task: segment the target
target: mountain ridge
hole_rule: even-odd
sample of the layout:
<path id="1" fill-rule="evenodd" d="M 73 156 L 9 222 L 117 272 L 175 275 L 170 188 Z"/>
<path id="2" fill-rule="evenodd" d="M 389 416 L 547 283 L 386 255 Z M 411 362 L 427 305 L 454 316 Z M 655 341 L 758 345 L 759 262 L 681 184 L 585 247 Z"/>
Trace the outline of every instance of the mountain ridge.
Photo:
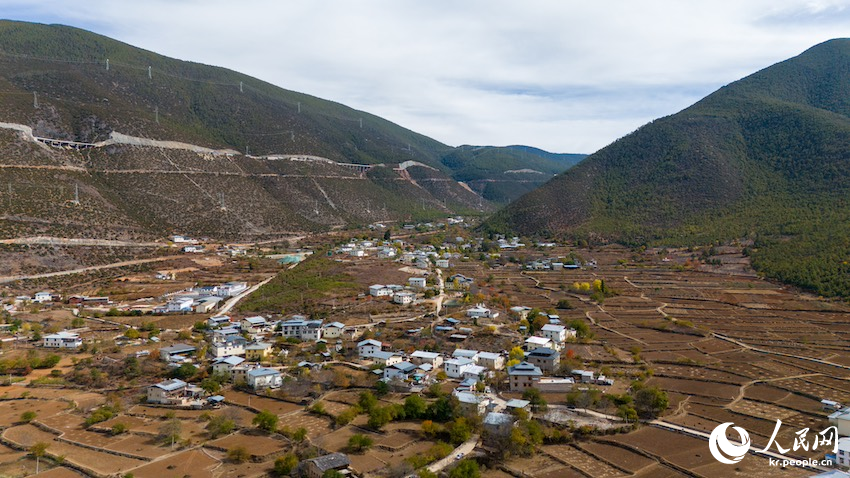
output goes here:
<path id="1" fill-rule="evenodd" d="M 846 264 L 850 251 L 841 229 L 850 216 L 847 194 L 850 190 L 850 54 L 850 39 L 835 39 L 815 46 L 795 57 L 773 65 L 723 87 L 680 112 L 653 121 L 609 145 L 497 213 L 486 225 L 492 230 L 550 234 L 632 244 L 699 245 L 743 239 L 753 242 L 753 262 L 763 274 L 827 295 L 850 296 L 850 271 Z M 813 257 L 800 259 L 793 252 L 794 248 L 814 251 Z M 810 244 L 822 236 L 836 236 L 815 249 Z"/>

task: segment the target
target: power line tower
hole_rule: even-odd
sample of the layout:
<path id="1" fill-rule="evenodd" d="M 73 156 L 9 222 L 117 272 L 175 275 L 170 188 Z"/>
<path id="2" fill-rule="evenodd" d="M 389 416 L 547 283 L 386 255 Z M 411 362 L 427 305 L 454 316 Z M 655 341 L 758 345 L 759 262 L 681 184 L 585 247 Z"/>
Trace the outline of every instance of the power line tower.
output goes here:
<path id="1" fill-rule="evenodd" d="M 75 183 L 74 198 L 72 202 L 73 205 L 78 206 L 80 205 L 79 194 L 79 190 L 78 183 Z"/>

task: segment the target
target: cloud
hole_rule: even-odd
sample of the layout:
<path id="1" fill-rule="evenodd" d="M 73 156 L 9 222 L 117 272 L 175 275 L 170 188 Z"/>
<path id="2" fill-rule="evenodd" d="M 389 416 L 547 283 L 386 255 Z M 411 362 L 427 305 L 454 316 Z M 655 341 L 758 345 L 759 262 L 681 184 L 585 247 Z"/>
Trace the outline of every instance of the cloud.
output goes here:
<path id="1" fill-rule="evenodd" d="M 560 152 L 591 152 L 659 116 L 675 113 L 726 83 L 799 53 L 815 44 L 843 34 L 841 20 L 849 14 L 840 2 L 773 0 L 732 1 L 612 0 L 607 2 L 471 0 L 467 1 L 368 0 L 362 1 L 253 0 L 238 2 L 223 0 L 61 0 L 31 2 L 0 0 L 0 6 L 9 18 L 62 23 L 85 28 L 168 56 L 231 68 L 283 87 L 339 102 L 365 110 L 449 144 L 526 144 Z"/>

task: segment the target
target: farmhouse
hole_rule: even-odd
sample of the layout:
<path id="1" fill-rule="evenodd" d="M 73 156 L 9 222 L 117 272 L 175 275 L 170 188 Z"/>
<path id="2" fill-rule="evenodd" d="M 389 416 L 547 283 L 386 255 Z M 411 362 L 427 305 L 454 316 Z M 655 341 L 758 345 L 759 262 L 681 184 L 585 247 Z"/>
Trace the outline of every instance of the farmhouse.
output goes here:
<path id="1" fill-rule="evenodd" d="M 260 362 L 271 356 L 272 350 L 272 344 L 264 342 L 257 342 L 245 346 L 245 354 L 247 360 L 252 361 Z"/>
<path id="2" fill-rule="evenodd" d="M 307 460 L 301 464 L 304 473 L 307 478 L 321 478 L 327 471 L 332 470 L 342 471 L 347 469 L 351 463 L 347 455 L 340 453 L 333 453 L 329 454 Z"/>
<path id="3" fill-rule="evenodd" d="M 407 292 L 403 291 L 404 292 L 398 292 L 393 295 L 393 302 L 397 304 L 403 305 L 407 305 L 412 303 L 415 298 L 415 294 L 411 292 Z"/>
<path id="4" fill-rule="evenodd" d="M 252 388 L 256 390 L 267 388 L 279 388 L 282 383 L 282 377 L 280 372 L 271 368 L 260 367 L 248 371 L 246 375 L 246 383 Z"/>
<path id="5" fill-rule="evenodd" d="M 241 329 L 246 332 L 250 334 L 257 334 L 266 331 L 269 325 L 265 317 L 259 316 L 254 316 L 243 319 L 241 323 Z"/>
<path id="6" fill-rule="evenodd" d="M 333 322 L 323 326 L 322 337 L 326 339 L 334 339 L 338 338 L 342 336 L 344 331 L 345 325 L 339 322 Z"/>
<path id="7" fill-rule="evenodd" d="M 483 421 L 484 435 L 484 443 L 491 446 L 496 446 L 500 445 L 502 439 L 509 436 L 513 428 L 513 425 L 516 420 L 513 416 L 508 414 L 495 412 L 490 412 L 485 417 Z"/>
<path id="8" fill-rule="evenodd" d="M 828 416 L 829 423 L 837 428 L 839 436 L 850 436 L 850 407 L 849 407 L 833 413 Z"/>
<path id="9" fill-rule="evenodd" d="M 529 351 L 534 349 L 540 347 L 554 348 L 554 344 L 551 339 L 537 336 L 530 336 L 524 342 L 526 351 Z"/>
<path id="10" fill-rule="evenodd" d="M 216 359 L 212 365 L 213 373 L 223 375 L 232 378 L 232 368 L 245 362 L 244 358 L 236 356 L 229 356 Z"/>
<path id="11" fill-rule="evenodd" d="M 463 374 L 471 367 L 475 365 L 473 360 L 466 358 L 458 358 L 445 361 L 444 370 L 447 376 L 451 378 L 462 378 Z"/>
<path id="12" fill-rule="evenodd" d="M 40 303 L 44 303 L 53 301 L 53 294 L 48 291 L 42 291 L 36 293 L 31 302 Z"/>
<path id="13" fill-rule="evenodd" d="M 377 351 L 372 354 L 372 358 L 376 364 L 383 366 L 388 366 L 402 362 L 402 357 L 391 352 Z"/>
<path id="14" fill-rule="evenodd" d="M 410 287 L 417 288 L 425 288 L 426 286 L 426 278 L 424 277 L 412 277 L 408 279 L 408 283 Z"/>
<path id="15" fill-rule="evenodd" d="M 485 397 L 480 396 L 470 392 L 455 392 L 454 395 L 457 399 L 459 404 L 459 409 L 464 416 L 470 417 L 482 415 L 486 410 L 487 406 L 491 401 Z"/>
<path id="16" fill-rule="evenodd" d="M 522 362 L 522 363 L 509 367 L 508 368 L 509 383 L 511 391 L 523 391 L 529 388 L 533 388 L 536 384 L 536 383 L 543 374 L 539 367 L 536 366 L 527 362 Z"/>
<path id="17" fill-rule="evenodd" d="M 393 297 L 393 290 L 384 285 L 380 284 L 376 284 L 369 287 L 369 295 L 375 297 Z"/>
<path id="18" fill-rule="evenodd" d="M 407 361 L 395 363 L 385 368 L 383 374 L 384 379 L 389 380 L 395 379 L 404 380 L 409 380 L 413 374 L 417 371 L 417 366 Z"/>
<path id="19" fill-rule="evenodd" d="M 456 349 L 452 354 L 452 358 L 465 358 L 477 363 L 478 358 L 479 356 L 479 352 L 475 350 L 461 349 Z"/>
<path id="20" fill-rule="evenodd" d="M 375 352 L 381 351 L 382 347 L 382 343 L 379 341 L 371 339 L 367 339 L 362 341 L 357 344 L 358 354 L 361 359 L 370 358 L 374 356 Z"/>
<path id="21" fill-rule="evenodd" d="M 201 388 L 177 379 L 171 379 L 148 387 L 147 392 L 147 402 L 168 405 L 185 405 L 202 397 L 204 393 Z"/>
<path id="22" fill-rule="evenodd" d="M 43 346 L 49 348 L 79 348 L 82 344 L 82 340 L 78 334 L 64 331 L 62 331 L 55 334 L 48 335 L 43 337 Z"/>
<path id="23" fill-rule="evenodd" d="M 230 317 L 225 315 L 221 316 L 217 316 L 211 317 L 207 320 L 207 325 L 212 328 L 217 328 L 222 327 L 230 323 Z"/>
<path id="24" fill-rule="evenodd" d="M 308 320 L 305 316 L 297 315 L 291 319 L 278 324 L 280 336 L 291 338 L 296 338 L 300 340 L 309 340 L 316 341 L 322 338 L 323 329 L 321 320 Z"/>
<path id="25" fill-rule="evenodd" d="M 236 296 L 246 291 L 248 287 L 246 282 L 239 282 L 236 281 L 232 282 L 228 282 L 218 287 L 218 292 L 217 294 L 221 297 L 229 297 Z"/>
<path id="26" fill-rule="evenodd" d="M 484 304 L 477 304 L 475 307 L 471 308 L 466 311 L 466 315 L 471 318 L 497 318 L 500 314 L 484 306 Z"/>
<path id="27" fill-rule="evenodd" d="M 425 364 L 430 364 L 435 368 L 440 367 L 443 363 L 443 358 L 441 354 L 433 352 L 429 352 L 417 350 L 412 353 L 410 357 L 410 361 L 418 365 Z"/>
<path id="28" fill-rule="evenodd" d="M 221 340 L 214 340 L 209 349 L 209 353 L 213 358 L 217 358 L 235 355 L 244 355 L 247 339 L 239 335 L 231 335 Z"/>
<path id="29" fill-rule="evenodd" d="M 556 350 L 544 347 L 539 347 L 526 354 L 526 361 L 539 367 L 544 372 L 553 372 L 558 368 L 560 357 L 560 353 Z"/>
<path id="30" fill-rule="evenodd" d="M 176 297 L 166 303 L 165 311 L 169 313 L 174 313 L 187 312 L 191 311 L 194 302 L 193 298 L 189 297 Z"/>
<path id="31" fill-rule="evenodd" d="M 164 347 L 160 349 L 160 356 L 162 360 L 171 361 L 171 359 L 179 355 L 187 354 L 192 353 L 196 351 L 196 347 L 191 345 L 183 344 L 175 344 L 168 347 Z"/>
<path id="32" fill-rule="evenodd" d="M 551 340 L 555 345 L 559 347 L 566 341 L 567 337 L 567 328 L 562 325 L 558 325 L 550 323 L 545 325 L 541 328 L 540 332 L 543 337 Z"/>
<path id="33" fill-rule="evenodd" d="M 498 353 L 486 352 L 479 352 L 477 360 L 478 365 L 494 371 L 503 369 L 505 364 L 504 356 Z"/>

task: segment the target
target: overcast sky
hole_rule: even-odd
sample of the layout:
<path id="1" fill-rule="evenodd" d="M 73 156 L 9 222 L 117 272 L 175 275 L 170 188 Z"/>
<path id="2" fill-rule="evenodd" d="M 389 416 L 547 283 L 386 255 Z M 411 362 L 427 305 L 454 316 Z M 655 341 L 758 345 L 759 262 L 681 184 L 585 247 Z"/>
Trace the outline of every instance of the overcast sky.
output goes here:
<path id="1" fill-rule="evenodd" d="M 373 113 L 450 145 L 530 145 L 556 152 L 593 152 L 652 119 L 677 112 L 724 85 L 831 38 L 850 36 L 850 2 L 773 0 L 616 0 L 612 1 L 532 0 L 240 0 L 0 0 L 0 16 L 10 19 L 65 24 L 90 30 L 167 56 L 231 68 L 291 90 L 303 92 Z"/>

